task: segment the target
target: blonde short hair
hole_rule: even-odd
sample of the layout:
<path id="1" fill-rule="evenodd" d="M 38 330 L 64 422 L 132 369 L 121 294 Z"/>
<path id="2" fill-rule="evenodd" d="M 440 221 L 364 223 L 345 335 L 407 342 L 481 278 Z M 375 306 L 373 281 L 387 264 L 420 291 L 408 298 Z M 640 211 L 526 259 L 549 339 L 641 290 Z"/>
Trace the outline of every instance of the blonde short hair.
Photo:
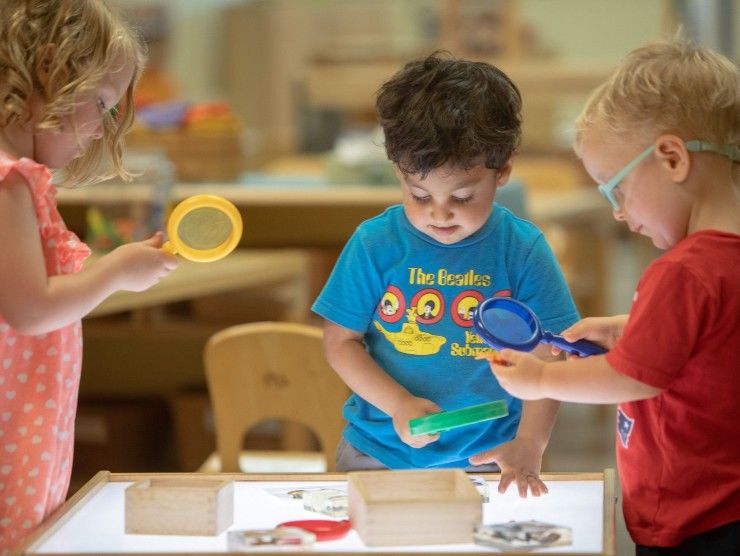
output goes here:
<path id="1" fill-rule="evenodd" d="M 591 126 L 597 125 L 623 139 L 636 136 L 648 142 L 662 133 L 675 133 L 686 139 L 700 139 L 722 146 L 738 146 L 740 136 L 740 79 L 737 66 L 727 58 L 709 49 L 697 47 L 683 40 L 678 39 L 667 42 L 657 42 L 632 50 L 608 79 L 593 92 L 576 122 L 575 148 L 578 152 L 584 135 Z"/>
<path id="2" fill-rule="evenodd" d="M 134 30 L 108 8 L 102 0 L 1 0 L 0 5 L 0 127 L 16 121 L 27 122 L 30 118 L 29 101 L 33 93 L 40 94 L 46 103 L 43 120 L 37 124 L 39 129 L 59 130 L 64 117 L 73 114 L 83 93 L 92 88 L 109 74 L 119 69 L 115 64 L 123 60 L 134 65 L 134 75 L 116 111 L 108 114 L 105 119 L 102 139 L 94 141 L 83 156 L 72 161 L 64 170 L 64 182 L 79 184 L 91 183 L 115 176 L 130 179 L 122 164 L 122 138 L 132 125 L 134 117 L 133 89 L 145 63 L 145 46 Z M 41 54 L 49 43 L 55 47 L 47 85 L 43 88 L 37 78 Z"/>

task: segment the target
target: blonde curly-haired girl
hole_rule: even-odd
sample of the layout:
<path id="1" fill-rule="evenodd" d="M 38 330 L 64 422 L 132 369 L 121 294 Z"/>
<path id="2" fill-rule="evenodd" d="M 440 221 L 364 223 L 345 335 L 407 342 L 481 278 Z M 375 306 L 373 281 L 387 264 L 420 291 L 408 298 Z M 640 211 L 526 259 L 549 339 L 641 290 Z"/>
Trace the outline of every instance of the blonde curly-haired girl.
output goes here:
<path id="1" fill-rule="evenodd" d="M 139 291 L 148 288 L 175 267 L 175 258 L 159 249 L 162 239 L 159 233 L 147 240 L 122 246 L 81 270 L 82 262 L 91 251 L 67 229 L 57 209 L 51 171 L 60 170 L 57 181 L 67 184 L 93 183 L 111 175 L 128 176 L 121 164 L 122 138 L 133 121 L 133 89 L 145 62 L 145 49 L 136 34 L 100 0 L 3 0 L 0 4 L 0 254 L 0 522 L 0 554 L 9 552 L 65 500 L 71 474 L 74 424 L 81 365 L 81 318 L 115 290 Z"/>

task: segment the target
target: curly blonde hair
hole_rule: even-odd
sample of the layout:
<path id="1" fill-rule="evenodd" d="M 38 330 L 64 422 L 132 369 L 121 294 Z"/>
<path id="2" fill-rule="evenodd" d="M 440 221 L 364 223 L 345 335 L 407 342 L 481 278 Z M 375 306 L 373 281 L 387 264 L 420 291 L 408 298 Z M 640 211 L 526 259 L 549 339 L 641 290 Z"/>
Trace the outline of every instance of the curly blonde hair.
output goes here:
<path id="1" fill-rule="evenodd" d="M 720 146 L 738 146 L 740 137 L 740 77 L 737 66 L 727 58 L 709 49 L 697 47 L 682 39 L 678 38 L 671 41 L 655 42 L 631 51 L 608 80 L 594 91 L 576 122 L 575 148 L 579 153 L 584 134 L 593 126 L 597 125 L 621 138 L 636 137 L 654 137 L 661 133 L 677 133 L 685 139 L 698 139 L 708 141 Z"/>
<path id="2" fill-rule="evenodd" d="M 63 184 L 87 184 L 118 176 L 128 181 L 132 177 L 122 166 L 123 137 L 132 125 L 134 117 L 133 89 L 145 64 L 146 50 L 143 42 L 134 30 L 108 8 L 102 0 L 1 0 L 0 5 L 0 127 L 17 121 L 26 122 L 31 118 L 29 101 L 33 93 L 40 94 L 46 104 L 43 118 L 37 125 L 39 129 L 60 130 L 64 118 L 73 114 L 83 95 L 109 74 L 119 69 L 113 65 L 123 59 L 134 65 L 134 75 L 117 110 L 109 112 L 104 119 L 102 138 L 94 141 L 83 156 L 72 161 L 64 170 Z M 38 72 L 45 47 L 51 44 L 55 47 L 47 85 L 43 88 L 38 79 Z"/>

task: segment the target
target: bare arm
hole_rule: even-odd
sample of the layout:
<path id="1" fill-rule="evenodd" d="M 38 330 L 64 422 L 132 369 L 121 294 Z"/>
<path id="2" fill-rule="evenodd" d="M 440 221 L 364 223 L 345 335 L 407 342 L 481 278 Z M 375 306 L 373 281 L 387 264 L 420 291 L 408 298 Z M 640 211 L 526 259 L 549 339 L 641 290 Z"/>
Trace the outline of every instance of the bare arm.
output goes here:
<path id="1" fill-rule="evenodd" d="M 328 362 L 350 389 L 364 399 L 384 412 L 390 415 L 403 398 L 410 396 L 409 392 L 394 380 L 382 369 L 378 365 L 366 351 L 361 334 L 335 324 L 329 321 L 325 321 L 324 332 L 324 347 Z"/>
<path id="2" fill-rule="evenodd" d="M 0 251 L 2 258 L 0 269 L 0 313 L 12 327 L 24 334 L 41 334 L 61 327 L 79 319 L 112 293 L 120 289 L 142 290 L 151 286 L 177 265 L 174 257 L 158 250 L 161 237 L 124 246 L 103 257 L 96 263 L 76 274 L 48 277 L 40 240 L 31 194 L 24 179 L 12 172 L 0 188 Z"/>
<path id="3" fill-rule="evenodd" d="M 523 401 L 521 418 L 515 438 L 470 458 L 470 462 L 475 465 L 495 462 L 501 468 L 501 477 L 498 488 L 499 492 L 504 493 L 511 483 L 515 483 L 520 497 L 526 497 L 529 492 L 536 497 L 548 492 L 547 487 L 539 477 L 543 454 L 550 438 L 559 406 L 559 402 L 548 399 Z M 549 360 L 555 359 L 547 346 L 539 345 L 534 352 L 537 356 Z"/>
<path id="4" fill-rule="evenodd" d="M 324 333 L 324 345 L 327 361 L 353 392 L 388 415 L 392 417 L 396 431 L 404 442 L 415 447 L 421 447 L 436 439 L 438 435 L 423 435 L 411 437 L 407 420 L 441 410 L 433 402 L 413 395 L 391 377 L 373 360 L 364 347 L 361 334 L 325 320 Z"/>
<path id="5" fill-rule="evenodd" d="M 523 401 L 522 413 L 517 433 L 517 438 L 526 439 L 530 441 L 544 452 L 550 438 L 560 404 L 559 401 L 548 399 Z"/>
<path id="6" fill-rule="evenodd" d="M 517 437 L 531 441 L 544 452 L 550 438 L 560 403 L 553 399 L 543 399 L 539 400 L 523 400 L 522 414 L 517 432 Z M 540 344 L 532 353 L 545 361 L 555 361 L 554 357 L 547 346 Z"/>
<path id="7" fill-rule="evenodd" d="M 639 381 L 618 372 L 608 362 L 605 355 L 586 358 L 572 359 L 546 364 L 543 370 L 541 382 L 544 396 L 564 401 L 594 403 L 618 403 L 650 398 L 660 394 L 662 390 Z"/>
<path id="8" fill-rule="evenodd" d="M 604 355 L 581 358 L 572 358 L 562 361 L 544 363 L 528 354 L 511 350 L 503 350 L 500 354 L 504 360 L 508 361 L 509 365 L 492 362 L 491 367 L 502 386 L 513 395 L 530 400 L 548 398 L 564 401 L 584 403 L 618 403 L 650 398 L 660 394 L 661 390 L 622 374 L 612 368 Z"/>

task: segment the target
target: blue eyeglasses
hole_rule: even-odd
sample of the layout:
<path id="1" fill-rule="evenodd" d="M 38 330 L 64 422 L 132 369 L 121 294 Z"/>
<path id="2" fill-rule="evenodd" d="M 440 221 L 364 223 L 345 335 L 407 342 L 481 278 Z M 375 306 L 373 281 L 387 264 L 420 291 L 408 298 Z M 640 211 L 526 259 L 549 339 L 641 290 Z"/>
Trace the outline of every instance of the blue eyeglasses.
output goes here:
<path id="1" fill-rule="evenodd" d="M 651 145 L 641 153 L 607 182 L 598 186 L 598 190 L 609 202 L 615 211 L 620 211 L 620 206 L 614 191 L 629 172 L 633 169 L 649 155 L 653 152 L 655 145 Z M 697 140 L 685 141 L 685 145 L 688 151 L 693 152 L 711 151 L 726 156 L 735 162 L 740 162 L 740 147 L 736 146 L 729 146 L 721 147 L 705 141 Z"/>

